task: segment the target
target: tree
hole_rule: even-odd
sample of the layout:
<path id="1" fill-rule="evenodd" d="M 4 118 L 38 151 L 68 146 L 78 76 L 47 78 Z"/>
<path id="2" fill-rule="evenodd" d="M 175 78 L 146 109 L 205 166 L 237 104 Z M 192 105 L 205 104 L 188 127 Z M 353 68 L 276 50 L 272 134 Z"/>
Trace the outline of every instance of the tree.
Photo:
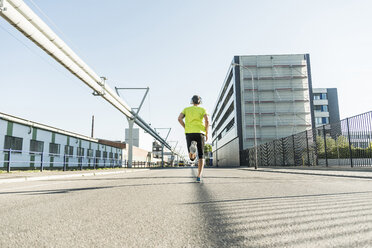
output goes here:
<path id="1" fill-rule="evenodd" d="M 205 153 L 212 152 L 212 146 L 209 144 L 205 144 L 204 147 L 204 151 Z"/>
<path id="2" fill-rule="evenodd" d="M 210 144 L 206 144 L 204 145 L 204 149 L 205 161 L 206 165 L 209 165 L 210 164 L 210 160 L 209 153 L 212 152 L 212 146 Z"/>

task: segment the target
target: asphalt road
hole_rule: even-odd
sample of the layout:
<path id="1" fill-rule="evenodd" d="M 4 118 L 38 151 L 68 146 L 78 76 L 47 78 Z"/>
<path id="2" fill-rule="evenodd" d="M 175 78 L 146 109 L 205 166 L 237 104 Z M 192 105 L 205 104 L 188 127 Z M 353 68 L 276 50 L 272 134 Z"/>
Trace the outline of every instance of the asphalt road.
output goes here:
<path id="1" fill-rule="evenodd" d="M 206 169 L 203 184 L 195 183 L 196 169 L 186 168 L 182 169 L 159 169 L 132 173 L 40 181 L 0 184 L 0 247 L 372 247 L 372 178 L 351 177 L 347 176 L 293 173 L 289 171 L 276 171 L 233 169 Z"/>

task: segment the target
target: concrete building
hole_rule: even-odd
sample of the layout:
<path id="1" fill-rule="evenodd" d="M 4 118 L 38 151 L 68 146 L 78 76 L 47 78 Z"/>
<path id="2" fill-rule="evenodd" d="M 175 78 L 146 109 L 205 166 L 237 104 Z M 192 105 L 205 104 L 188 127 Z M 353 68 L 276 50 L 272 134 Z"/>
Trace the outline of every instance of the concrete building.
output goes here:
<path id="1" fill-rule="evenodd" d="M 248 148 L 276 139 L 298 133 L 315 126 L 313 115 L 313 102 L 311 78 L 310 59 L 309 54 L 291 54 L 288 55 L 235 56 L 229 68 L 212 115 L 212 135 L 213 159 L 218 166 L 239 166 L 244 164 L 242 151 Z"/>
<path id="2" fill-rule="evenodd" d="M 316 127 L 327 124 L 332 123 L 339 123 L 340 121 L 338 98 L 337 88 L 313 88 L 313 97 L 314 111 L 315 125 Z"/>

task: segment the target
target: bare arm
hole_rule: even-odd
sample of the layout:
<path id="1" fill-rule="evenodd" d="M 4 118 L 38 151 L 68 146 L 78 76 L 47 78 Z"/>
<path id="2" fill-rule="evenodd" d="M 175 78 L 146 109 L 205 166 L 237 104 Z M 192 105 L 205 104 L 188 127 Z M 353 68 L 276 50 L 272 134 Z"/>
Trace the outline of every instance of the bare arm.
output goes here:
<path id="1" fill-rule="evenodd" d="M 181 125 L 184 129 L 185 128 L 185 124 L 183 120 L 185 116 L 183 113 L 180 113 L 179 118 L 178 116 L 178 121 Z"/>
<path id="2" fill-rule="evenodd" d="M 207 114 L 204 115 L 205 126 L 206 132 L 205 134 L 206 138 L 206 142 L 208 139 L 208 134 L 209 124 L 209 120 Z"/>

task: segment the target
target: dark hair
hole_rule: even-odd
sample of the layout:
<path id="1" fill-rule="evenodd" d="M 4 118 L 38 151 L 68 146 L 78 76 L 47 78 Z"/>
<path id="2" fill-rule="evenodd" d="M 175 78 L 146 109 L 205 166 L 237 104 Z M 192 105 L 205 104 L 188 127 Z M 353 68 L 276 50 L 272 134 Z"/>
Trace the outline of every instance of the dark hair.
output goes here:
<path id="1" fill-rule="evenodd" d="M 201 104 L 201 97 L 197 95 L 194 95 L 191 99 L 191 104 Z"/>

